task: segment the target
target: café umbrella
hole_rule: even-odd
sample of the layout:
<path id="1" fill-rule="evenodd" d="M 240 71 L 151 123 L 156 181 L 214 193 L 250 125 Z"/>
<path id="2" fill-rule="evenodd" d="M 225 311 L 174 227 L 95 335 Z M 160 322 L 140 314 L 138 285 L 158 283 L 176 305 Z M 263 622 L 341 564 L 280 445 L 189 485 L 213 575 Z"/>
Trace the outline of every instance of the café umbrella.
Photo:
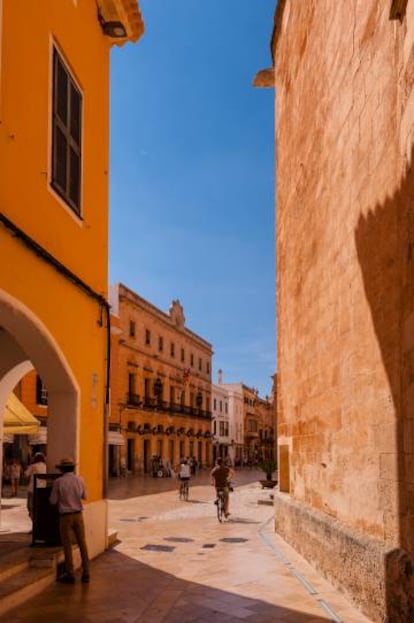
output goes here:
<path id="1" fill-rule="evenodd" d="M 2 443 L 9 435 L 18 434 L 34 434 L 38 432 L 40 423 L 21 402 L 14 393 L 11 393 L 6 404 L 3 415 L 3 425 L 0 431 L 0 483 L 2 479 L 3 449 Z M 3 529 L 1 525 L 1 510 L 0 513 L 0 533 L 10 531 L 7 529 Z"/>

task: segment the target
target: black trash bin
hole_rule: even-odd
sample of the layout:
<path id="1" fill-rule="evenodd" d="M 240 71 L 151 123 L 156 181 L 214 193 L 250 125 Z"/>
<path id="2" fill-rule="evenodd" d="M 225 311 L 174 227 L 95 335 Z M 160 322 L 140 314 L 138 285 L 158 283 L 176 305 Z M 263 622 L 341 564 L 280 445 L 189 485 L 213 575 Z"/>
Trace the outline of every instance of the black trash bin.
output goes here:
<path id="1" fill-rule="evenodd" d="M 57 505 L 50 504 L 49 500 L 54 480 L 62 475 L 60 474 L 34 474 L 33 507 L 32 546 L 52 546 L 61 545 L 59 526 L 59 515 Z"/>

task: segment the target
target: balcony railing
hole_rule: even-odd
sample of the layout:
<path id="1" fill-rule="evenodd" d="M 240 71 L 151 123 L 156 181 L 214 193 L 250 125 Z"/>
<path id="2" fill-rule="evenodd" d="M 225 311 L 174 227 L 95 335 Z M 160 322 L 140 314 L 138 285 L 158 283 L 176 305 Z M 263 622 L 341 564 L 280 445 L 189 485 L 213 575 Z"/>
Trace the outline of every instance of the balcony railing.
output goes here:
<path id="1" fill-rule="evenodd" d="M 131 393 L 131 392 L 127 394 L 127 404 L 130 405 L 137 406 L 141 406 L 142 404 L 142 400 L 139 394 Z"/>
<path id="2" fill-rule="evenodd" d="M 180 403 L 171 402 L 162 400 L 161 398 L 144 396 L 142 399 L 140 395 L 129 392 L 126 397 L 127 405 L 133 407 L 139 407 L 146 410 L 161 411 L 184 415 L 190 416 L 202 419 L 211 420 L 212 418 L 212 412 L 207 410 L 192 406 L 184 405 Z"/>

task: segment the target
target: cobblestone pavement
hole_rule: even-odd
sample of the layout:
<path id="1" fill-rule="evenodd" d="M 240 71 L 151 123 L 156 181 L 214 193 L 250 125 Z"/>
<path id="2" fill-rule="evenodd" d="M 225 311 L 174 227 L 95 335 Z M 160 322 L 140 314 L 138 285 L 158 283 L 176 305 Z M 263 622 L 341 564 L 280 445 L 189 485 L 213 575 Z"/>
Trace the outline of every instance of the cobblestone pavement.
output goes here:
<path id="1" fill-rule="evenodd" d="M 370 623 L 343 596 L 325 581 L 292 549 L 272 532 L 273 507 L 262 503 L 269 501 L 269 492 L 263 492 L 257 480 L 258 474 L 247 472 L 237 474 L 237 486 L 231 497 L 231 517 L 221 525 L 217 520 L 213 489 L 208 483 L 208 476 L 204 473 L 192 481 L 189 502 L 179 501 L 175 482 L 171 479 L 130 478 L 110 484 L 109 525 L 118 531 L 118 541 L 114 548 L 98 557 L 92 564 L 91 584 L 55 585 L 17 609 L 0 618 L 1 623 L 237 623 L 244 621 L 251 623 L 322 623 L 328 621 L 348 623 Z"/>

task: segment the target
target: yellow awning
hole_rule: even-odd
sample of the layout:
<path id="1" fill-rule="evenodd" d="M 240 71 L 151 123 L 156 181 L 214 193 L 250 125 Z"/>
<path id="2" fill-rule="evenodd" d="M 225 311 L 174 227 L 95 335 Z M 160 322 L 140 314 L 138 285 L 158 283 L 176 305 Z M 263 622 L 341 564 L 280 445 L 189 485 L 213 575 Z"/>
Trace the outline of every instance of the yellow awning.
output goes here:
<path id="1" fill-rule="evenodd" d="M 5 409 L 4 414 L 3 429 L 4 433 L 21 434 L 36 434 L 39 428 L 40 423 L 28 410 L 21 402 L 13 392 L 9 397 Z"/>

